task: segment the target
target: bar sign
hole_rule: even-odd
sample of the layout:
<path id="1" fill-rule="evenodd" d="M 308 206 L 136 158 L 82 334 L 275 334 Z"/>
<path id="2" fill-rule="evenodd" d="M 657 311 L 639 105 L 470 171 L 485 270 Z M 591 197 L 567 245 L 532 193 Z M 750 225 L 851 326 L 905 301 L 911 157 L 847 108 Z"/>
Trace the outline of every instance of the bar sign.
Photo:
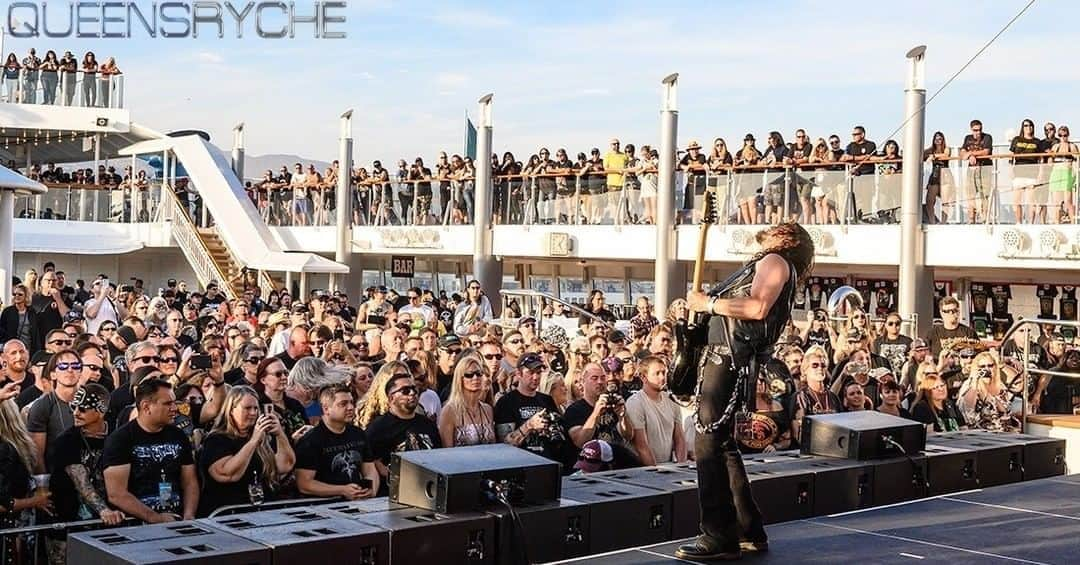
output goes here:
<path id="1" fill-rule="evenodd" d="M 391 256 L 391 271 L 392 277 L 399 278 L 411 278 L 414 276 L 415 266 L 415 256 Z"/>

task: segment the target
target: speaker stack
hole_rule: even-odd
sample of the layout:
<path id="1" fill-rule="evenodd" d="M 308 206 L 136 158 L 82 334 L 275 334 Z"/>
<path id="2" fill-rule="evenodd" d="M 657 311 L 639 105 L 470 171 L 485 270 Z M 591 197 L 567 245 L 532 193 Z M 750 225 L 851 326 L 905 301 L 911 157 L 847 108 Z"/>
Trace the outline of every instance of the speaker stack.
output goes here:
<path id="1" fill-rule="evenodd" d="M 351 564 L 428 563 L 472 565 L 554 561 L 688 537 L 698 533 L 697 471 L 693 462 L 565 477 L 559 476 L 559 465 L 520 449 L 501 445 L 404 453 L 393 457 L 390 485 L 392 497 L 240 514 L 196 521 L 83 532 L 69 535 L 68 560 L 72 563 L 130 564 L 137 563 L 184 563 L 274 565 L 346 562 Z M 805 421 L 803 450 L 745 456 L 744 460 L 753 493 L 767 524 L 897 503 L 933 495 L 1064 474 L 1064 440 L 1018 434 L 966 432 L 926 435 L 923 425 L 880 415 L 839 414 L 808 417 Z"/>

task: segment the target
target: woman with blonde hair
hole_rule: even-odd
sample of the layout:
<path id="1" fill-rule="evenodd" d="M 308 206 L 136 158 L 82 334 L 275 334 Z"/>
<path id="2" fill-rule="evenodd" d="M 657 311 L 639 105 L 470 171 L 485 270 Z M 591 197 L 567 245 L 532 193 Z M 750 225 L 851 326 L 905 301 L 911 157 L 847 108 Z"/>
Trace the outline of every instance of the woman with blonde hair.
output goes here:
<path id="1" fill-rule="evenodd" d="M 396 361 L 389 361 L 382 366 L 375 376 L 364 404 L 357 409 L 356 425 L 365 430 L 374 419 L 388 411 L 388 398 L 385 391 L 386 384 L 394 377 L 411 377 L 412 373 L 409 368 L 404 362 Z"/>
<path id="2" fill-rule="evenodd" d="M 918 389 L 916 393 L 915 402 L 911 411 L 913 419 L 926 424 L 928 432 L 943 432 L 958 431 L 967 428 L 963 414 L 949 397 L 948 387 L 945 381 L 933 366 L 925 364 L 920 366 L 917 373 Z"/>
<path id="3" fill-rule="evenodd" d="M 0 527 L 9 528 L 27 526 L 32 513 L 26 510 L 51 510 L 50 494 L 44 489 L 32 490 L 31 475 L 38 466 L 36 449 L 13 398 L 19 390 L 18 385 L 13 383 L 0 390 L 0 397 L 5 398 L 0 404 L 0 496 Z M 5 541 L 0 558 L 6 563 L 20 562 L 16 543 Z"/>
<path id="4" fill-rule="evenodd" d="M 492 406 L 482 400 L 485 392 L 484 380 L 486 373 L 482 360 L 474 355 L 467 355 L 458 360 L 451 383 L 449 398 L 442 408 L 438 418 L 438 427 L 443 447 L 467 446 L 496 443 Z"/>
<path id="5" fill-rule="evenodd" d="M 1012 395 L 1002 383 L 1000 366 L 994 354 L 985 350 L 974 357 L 968 371 L 968 377 L 961 386 L 957 403 L 966 421 L 973 428 L 991 431 L 1014 432 L 1019 430 L 1020 425 L 1018 420 L 1011 410 Z"/>
<path id="6" fill-rule="evenodd" d="M 549 371 L 543 375 L 539 391 L 552 397 L 561 415 L 564 412 L 566 407 L 573 402 L 569 389 L 566 378 L 556 372 Z"/>
<path id="7" fill-rule="evenodd" d="M 198 466 L 203 480 L 198 513 L 202 517 L 223 506 L 246 504 L 260 505 L 277 488 L 280 478 L 292 470 L 296 458 L 285 430 L 273 410 L 264 411 L 260 405 L 258 392 L 248 386 L 234 386 L 227 393 L 222 409 L 209 435 L 205 438 L 198 459 Z"/>
<path id="8" fill-rule="evenodd" d="M 30 269 L 25 272 L 23 279 L 22 284 L 26 286 L 29 291 L 28 302 L 31 297 L 39 293 L 39 284 L 38 275 L 35 269 Z"/>
<path id="9" fill-rule="evenodd" d="M 681 320 L 685 321 L 689 319 L 689 309 L 688 304 L 684 298 L 676 298 L 670 305 L 667 311 L 666 321 L 673 325 Z"/>

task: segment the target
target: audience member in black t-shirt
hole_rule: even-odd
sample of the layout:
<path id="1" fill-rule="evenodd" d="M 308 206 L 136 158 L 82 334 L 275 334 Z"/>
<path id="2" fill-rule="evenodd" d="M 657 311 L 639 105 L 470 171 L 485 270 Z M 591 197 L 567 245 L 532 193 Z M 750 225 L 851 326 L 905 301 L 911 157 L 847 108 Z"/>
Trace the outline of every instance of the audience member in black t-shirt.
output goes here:
<path id="1" fill-rule="evenodd" d="M 607 379 L 604 369 L 598 364 L 590 363 L 582 370 L 582 380 L 584 397 L 568 406 L 563 415 L 573 443 L 579 448 L 592 439 L 599 439 L 609 442 L 615 453 L 615 468 L 624 468 L 636 466 L 640 464 L 630 443 L 634 433 L 633 428 L 625 409 L 625 403 L 617 393 L 610 396 L 607 392 Z"/>
<path id="2" fill-rule="evenodd" d="M 69 307 L 62 297 L 61 292 L 57 285 L 56 272 L 47 270 L 42 276 L 40 293 L 34 294 L 30 305 L 36 314 L 39 343 L 45 343 L 45 337 L 53 330 L 61 328 L 64 316 L 68 315 Z"/>
<path id="3" fill-rule="evenodd" d="M 342 497 L 348 500 L 373 497 L 379 490 L 380 480 L 371 446 L 365 431 L 350 423 L 355 411 L 355 397 L 350 387 L 344 384 L 323 388 L 319 396 L 322 412 L 321 422 L 301 438 L 297 445 L 296 477 L 300 493 L 318 497 Z"/>
<path id="4" fill-rule="evenodd" d="M 943 325 L 933 325 L 925 337 L 930 347 L 932 353 L 936 358 L 944 349 L 950 349 L 954 343 L 964 339 L 977 338 L 975 331 L 960 322 L 960 316 L 959 301 L 950 295 L 941 300 L 939 304 Z"/>
<path id="5" fill-rule="evenodd" d="M 136 387 L 135 395 L 138 416 L 110 434 L 105 443 L 102 463 L 109 504 L 126 514 L 150 523 L 155 523 L 194 519 L 198 505 L 199 487 L 190 441 L 181 430 L 172 424 L 177 409 L 172 386 L 166 381 L 152 378 L 145 380 Z"/>
<path id="6" fill-rule="evenodd" d="M 50 488 L 56 516 L 60 521 L 73 521 L 100 518 L 108 525 L 117 525 L 124 519 L 120 511 L 110 509 L 106 503 L 106 489 L 100 461 L 104 449 L 106 430 L 104 415 L 107 410 L 109 395 L 105 388 L 95 383 L 87 383 L 77 390 L 71 404 L 74 414 L 74 425 L 59 435 L 50 446 Z"/>
<path id="7" fill-rule="evenodd" d="M 377 469 L 384 482 L 387 478 L 392 453 L 430 449 L 442 447 L 439 433 L 435 423 L 425 416 L 417 416 L 417 408 L 419 404 L 419 392 L 411 376 L 391 377 L 384 388 L 388 401 L 388 411 L 375 419 L 366 430 Z M 387 488 L 385 484 L 380 490 L 380 495 L 387 493 Z"/>
<path id="8" fill-rule="evenodd" d="M 865 130 L 864 126 L 854 126 L 852 136 L 852 142 L 847 145 L 844 155 L 841 157 L 841 161 L 846 162 L 864 163 L 851 172 L 856 175 L 872 174 L 874 170 L 874 165 L 869 163 L 871 157 L 876 154 L 877 148 L 875 143 L 866 139 Z"/>
<path id="9" fill-rule="evenodd" d="M 542 359 L 538 354 L 530 353 L 519 358 L 517 386 L 500 397 L 494 409 L 494 420 L 497 438 L 502 442 L 517 446 L 556 461 L 564 463 L 564 470 L 571 471 L 573 466 L 567 465 L 570 456 L 576 456 L 576 448 L 570 448 L 564 426 L 549 426 L 546 421 L 547 414 L 558 415 L 559 411 L 552 397 L 539 391 L 542 375 L 546 368 Z"/>
<path id="10" fill-rule="evenodd" d="M 211 433 L 203 441 L 198 460 L 198 465 L 203 486 L 197 515 L 205 516 L 224 506 L 262 503 L 275 491 L 281 477 L 291 470 L 295 461 L 295 455 L 283 427 L 272 409 L 264 409 L 255 390 L 245 385 L 231 388 L 224 401 L 222 417 L 218 418 Z"/>

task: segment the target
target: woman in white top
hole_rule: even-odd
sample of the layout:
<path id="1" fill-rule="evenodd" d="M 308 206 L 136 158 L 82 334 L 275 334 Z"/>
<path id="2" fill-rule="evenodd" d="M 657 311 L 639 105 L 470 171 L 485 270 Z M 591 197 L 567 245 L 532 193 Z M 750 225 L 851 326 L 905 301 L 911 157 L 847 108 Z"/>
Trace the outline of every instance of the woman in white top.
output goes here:
<path id="1" fill-rule="evenodd" d="M 481 400 L 486 392 L 485 380 L 489 378 L 481 359 L 474 355 L 469 355 L 459 360 L 455 369 L 449 398 L 439 414 L 438 426 L 443 446 L 464 446 L 496 443 L 494 427 L 492 406 Z"/>

